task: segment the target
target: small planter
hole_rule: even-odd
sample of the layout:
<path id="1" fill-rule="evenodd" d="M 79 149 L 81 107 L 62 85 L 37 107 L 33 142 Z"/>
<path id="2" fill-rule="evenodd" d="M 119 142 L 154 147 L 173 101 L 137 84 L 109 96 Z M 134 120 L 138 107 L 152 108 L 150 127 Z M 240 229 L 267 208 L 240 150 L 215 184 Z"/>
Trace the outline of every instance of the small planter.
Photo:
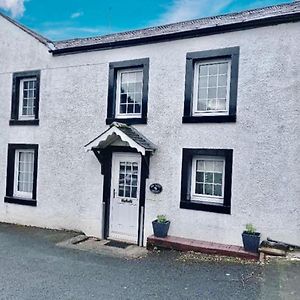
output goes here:
<path id="1" fill-rule="evenodd" d="M 260 244 L 260 238 L 261 234 L 258 232 L 250 233 L 246 231 L 245 230 L 242 234 L 242 238 L 245 251 L 254 252 L 254 253 L 258 253 L 258 249 Z"/>
<path id="2" fill-rule="evenodd" d="M 163 222 L 158 222 L 158 220 L 154 220 L 152 223 L 153 228 L 154 236 L 159 237 L 165 237 L 167 236 L 170 224 L 170 221 Z"/>

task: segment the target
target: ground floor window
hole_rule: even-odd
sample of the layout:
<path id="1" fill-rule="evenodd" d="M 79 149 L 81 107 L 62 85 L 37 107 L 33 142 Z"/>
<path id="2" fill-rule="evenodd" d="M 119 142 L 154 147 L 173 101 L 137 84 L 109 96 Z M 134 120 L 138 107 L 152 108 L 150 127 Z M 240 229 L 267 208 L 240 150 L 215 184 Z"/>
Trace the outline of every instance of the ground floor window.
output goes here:
<path id="1" fill-rule="evenodd" d="M 180 207 L 182 208 L 200 210 L 230 214 L 231 204 L 231 185 L 232 163 L 232 150 L 228 149 L 183 149 L 182 171 L 181 190 L 181 200 Z"/>
<path id="2" fill-rule="evenodd" d="M 8 203 L 22 204 L 27 205 L 36 206 L 36 197 L 37 175 L 37 165 L 38 149 L 38 145 L 26 144 L 9 144 L 8 147 L 7 174 L 7 182 L 6 195 L 4 201 Z"/>

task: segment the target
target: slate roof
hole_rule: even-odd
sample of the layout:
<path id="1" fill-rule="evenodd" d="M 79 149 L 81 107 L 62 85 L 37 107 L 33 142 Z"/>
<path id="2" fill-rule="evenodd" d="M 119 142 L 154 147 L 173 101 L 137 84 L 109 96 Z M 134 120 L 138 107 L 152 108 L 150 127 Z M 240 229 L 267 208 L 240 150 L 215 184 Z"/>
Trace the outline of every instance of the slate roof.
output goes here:
<path id="1" fill-rule="evenodd" d="M 123 47 L 161 41 L 219 33 L 229 31 L 246 29 L 260 26 L 264 26 L 288 22 L 300 21 L 300 0 L 295 2 L 239 12 L 181 22 L 142 29 L 106 35 L 87 38 L 80 38 L 58 41 L 52 41 L 48 39 L 1 13 L 0 15 L 47 46 L 52 54 L 58 54 L 71 53 L 81 51 L 87 51 L 99 49 L 108 49 L 118 47 Z"/>
<path id="2" fill-rule="evenodd" d="M 108 129 L 107 129 L 102 133 L 94 139 L 85 145 L 84 147 L 86 147 L 90 145 L 100 138 L 102 136 L 109 131 L 114 127 L 118 128 L 123 133 L 128 137 L 147 151 L 151 152 L 156 150 L 157 148 L 154 144 L 138 131 L 138 130 L 131 126 L 127 125 L 123 123 L 115 122 L 113 122 Z"/>
<path id="3" fill-rule="evenodd" d="M 234 25 L 241 29 L 250 27 L 255 25 L 259 27 L 259 23 L 266 25 L 268 21 L 278 21 L 289 18 L 297 20 L 300 18 L 300 1 L 286 4 L 272 6 L 256 9 L 222 15 L 175 23 L 174 24 L 164 25 L 138 30 L 124 32 L 107 35 L 88 38 L 80 38 L 54 42 L 55 49 L 53 52 L 67 51 L 73 49 L 83 47 L 101 47 L 111 48 L 119 44 L 121 46 L 131 41 L 143 40 L 151 38 L 154 42 L 157 39 L 166 39 L 184 33 L 197 33 L 199 34 L 212 31 L 213 30 L 221 32 L 226 28 L 230 30 Z"/>
<path id="4" fill-rule="evenodd" d="M 119 129 L 130 138 L 135 141 L 135 142 L 141 146 L 147 151 L 152 151 L 156 149 L 156 146 L 149 140 L 136 129 L 134 127 L 126 125 L 126 124 L 114 122 L 110 127 L 115 126 Z"/>

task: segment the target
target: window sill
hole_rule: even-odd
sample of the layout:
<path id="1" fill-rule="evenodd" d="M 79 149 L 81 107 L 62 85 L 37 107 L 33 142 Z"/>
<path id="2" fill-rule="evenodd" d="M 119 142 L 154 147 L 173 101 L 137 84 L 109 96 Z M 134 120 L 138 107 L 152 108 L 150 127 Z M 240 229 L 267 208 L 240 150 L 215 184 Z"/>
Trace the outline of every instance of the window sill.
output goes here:
<path id="1" fill-rule="evenodd" d="M 18 120 L 12 119 L 9 121 L 9 125 L 12 126 L 17 125 L 28 126 L 26 125 L 33 126 L 38 126 L 39 124 L 39 119 L 29 120 Z"/>
<path id="2" fill-rule="evenodd" d="M 123 123 L 128 125 L 141 124 L 147 124 L 147 117 L 142 117 L 140 118 L 107 118 L 106 121 L 106 125 L 109 125 L 113 123 L 114 122 L 118 122 Z"/>
<path id="3" fill-rule="evenodd" d="M 182 123 L 215 123 L 232 122 L 236 122 L 236 115 L 210 115 L 205 116 L 183 116 L 182 119 Z"/>
<path id="4" fill-rule="evenodd" d="M 16 198 L 18 197 L 9 196 L 5 196 L 4 198 L 4 202 L 7 203 L 23 205 L 30 206 L 37 206 L 37 201 L 32 199 Z"/>
<path id="5" fill-rule="evenodd" d="M 231 214 L 231 210 L 230 206 L 226 206 L 221 204 L 215 203 L 210 203 L 187 201 L 181 201 L 180 204 L 180 208 L 186 209 L 197 210 L 205 211 L 210 212 L 226 214 Z"/>

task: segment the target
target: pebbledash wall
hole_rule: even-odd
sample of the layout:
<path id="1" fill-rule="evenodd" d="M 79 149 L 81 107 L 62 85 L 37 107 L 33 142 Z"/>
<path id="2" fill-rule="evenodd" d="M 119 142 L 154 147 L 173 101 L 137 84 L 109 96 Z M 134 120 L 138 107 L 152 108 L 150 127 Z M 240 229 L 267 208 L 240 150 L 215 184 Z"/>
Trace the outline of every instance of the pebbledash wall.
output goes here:
<path id="1" fill-rule="evenodd" d="M 105 124 L 107 103 L 109 62 L 149 57 L 150 63 L 148 109 L 148 124 L 134 126 L 155 144 L 158 149 L 151 158 L 149 175 L 146 188 L 145 221 L 144 238 L 152 234 L 151 221 L 159 214 L 167 214 L 171 222 L 170 235 L 231 244 L 241 244 L 241 233 L 247 221 L 253 223 L 263 235 L 292 243 L 300 243 L 299 172 L 300 159 L 299 155 L 300 35 L 300 23 L 289 23 L 200 37 L 115 49 L 58 56 L 52 56 L 47 47 L 0 16 L 0 195 L 5 196 L 8 143 L 22 143 L 39 144 L 37 188 L 37 208 L 0 202 L 0 221 L 5 222 L 59 229 L 69 229 L 82 231 L 86 234 L 102 238 L 102 198 L 103 178 L 101 174 L 101 166 L 92 152 L 85 153 L 84 145 L 107 128 Z M 237 121 L 233 123 L 210 123 L 182 124 L 184 100 L 186 53 L 190 52 L 231 47 L 240 46 L 237 107 Z M 179 208 L 181 183 L 182 148 L 204 148 L 233 149 L 231 215 Z M 11 109 L 12 75 L 15 72 L 41 69 L 39 126 L 9 126 Z M 163 193 L 155 195 L 149 191 L 149 184 L 159 182 L 163 187 Z"/>

